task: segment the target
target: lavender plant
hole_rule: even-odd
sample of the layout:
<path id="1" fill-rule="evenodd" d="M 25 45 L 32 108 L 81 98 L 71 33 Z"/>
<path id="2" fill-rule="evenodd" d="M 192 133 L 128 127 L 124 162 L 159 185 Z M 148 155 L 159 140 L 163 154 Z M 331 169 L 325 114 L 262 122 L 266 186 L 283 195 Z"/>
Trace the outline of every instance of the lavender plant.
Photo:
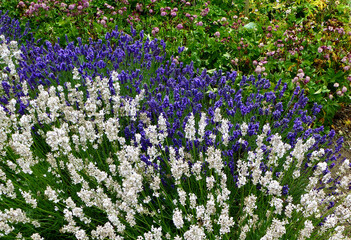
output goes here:
<path id="1" fill-rule="evenodd" d="M 17 20 L 8 16 L 8 12 L 3 13 L 0 9 L 0 35 L 4 36 L 7 42 L 9 42 L 12 40 L 17 41 L 20 45 L 20 43 L 24 43 L 26 39 L 27 40 L 33 40 L 30 38 L 28 39 L 29 33 L 30 32 L 29 23 L 27 23 L 23 31 L 21 28 L 20 24 L 21 23 Z"/>
<path id="2" fill-rule="evenodd" d="M 115 48 L 104 46 L 101 41 L 77 47 L 72 44 L 63 50 L 59 45 L 38 48 L 22 53 L 23 58 L 18 69 L 20 86 L 10 90 L 0 110 L 1 121 L 0 202 L 0 233 L 2 238 L 33 239 L 57 238 L 66 239 L 175 239 L 345 239 L 351 208 L 349 160 L 337 161 L 342 139 L 332 146 L 334 131 L 324 136 L 321 128 L 314 128 L 313 123 L 322 106 L 316 104 L 310 111 L 306 110 L 307 99 L 303 90 L 297 88 L 287 103 L 280 102 L 288 86 L 280 81 L 271 92 L 270 82 L 260 76 L 256 79 L 252 76 L 239 79 L 236 72 L 214 72 L 211 76 L 205 71 L 195 71 L 192 64 L 184 66 L 162 58 L 155 42 L 131 42 L 133 38 L 114 32 L 120 37 Z M 48 82 L 40 74 L 50 75 L 51 70 L 55 80 Z M 340 163 L 339 170 L 332 174 L 330 170 Z M 155 69 L 149 67 L 154 63 Z"/>

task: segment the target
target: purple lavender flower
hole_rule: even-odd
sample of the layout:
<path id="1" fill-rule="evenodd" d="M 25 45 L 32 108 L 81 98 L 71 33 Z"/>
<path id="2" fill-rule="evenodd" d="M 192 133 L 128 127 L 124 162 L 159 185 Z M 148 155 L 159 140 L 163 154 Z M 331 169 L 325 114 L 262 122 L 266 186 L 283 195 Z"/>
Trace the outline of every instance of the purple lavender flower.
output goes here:
<path id="1" fill-rule="evenodd" d="M 0 35 L 4 35 L 6 39 L 7 43 L 13 40 L 17 41 L 19 45 L 27 40 L 29 40 L 29 42 L 27 42 L 27 45 L 31 45 L 34 44 L 34 40 L 29 33 L 30 29 L 29 24 L 28 22 L 24 30 L 21 29 L 19 21 L 8 16 L 8 12 L 4 13 L 0 10 Z"/>

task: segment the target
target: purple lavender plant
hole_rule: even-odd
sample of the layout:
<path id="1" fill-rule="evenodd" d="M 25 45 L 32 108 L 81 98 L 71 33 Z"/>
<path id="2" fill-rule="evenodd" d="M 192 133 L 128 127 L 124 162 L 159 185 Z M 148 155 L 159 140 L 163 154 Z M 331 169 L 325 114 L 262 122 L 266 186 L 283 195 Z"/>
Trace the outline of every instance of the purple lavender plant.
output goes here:
<path id="1" fill-rule="evenodd" d="M 8 16 L 8 12 L 2 13 L 1 9 L 0 12 L 0 35 L 4 35 L 6 39 L 7 43 L 13 40 L 18 42 L 18 44 L 25 43 L 26 40 L 30 40 L 27 43 L 28 46 L 32 41 L 32 38 L 30 32 L 29 21 L 27 24 L 24 30 L 21 29 L 19 21 Z"/>

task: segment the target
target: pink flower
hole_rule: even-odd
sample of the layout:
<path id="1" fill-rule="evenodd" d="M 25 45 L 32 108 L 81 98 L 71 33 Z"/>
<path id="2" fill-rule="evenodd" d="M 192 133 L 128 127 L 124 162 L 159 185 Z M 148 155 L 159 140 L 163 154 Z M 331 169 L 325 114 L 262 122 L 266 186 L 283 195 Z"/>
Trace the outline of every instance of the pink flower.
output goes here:
<path id="1" fill-rule="evenodd" d="M 333 87 L 334 86 L 336 88 L 340 87 L 339 86 L 339 83 L 334 83 Z"/>
<path id="2" fill-rule="evenodd" d="M 255 70 L 256 73 L 259 74 L 260 74 L 262 70 L 260 66 L 257 66 Z"/>
<path id="3" fill-rule="evenodd" d="M 173 17 L 177 16 L 177 14 L 174 10 L 173 12 L 172 10 L 171 15 Z"/>
<path id="4" fill-rule="evenodd" d="M 253 63 L 254 66 L 257 66 L 258 64 L 257 60 L 254 60 Z"/>
<path id="5" fill-rule="evenodd" d="M 142 6 L 142 4 L 137 3 L 136 8 L 137 11 L 142 12 L 143 11 Z"/>
<path id="6" fill-rule="evenodd" d="M 345 66 L 343 69 L 346 71 L 348 71 L 350 68 L 350 66 Z"/>
<path id="7" fill-rule="evenodd" d="M 238 58 L 234 58 L 236 59 L 232 59 L 231 62 L 233 65 L 238 66 L 238 60 L 239 62 Z"/>
<path id="8" fill-rule="evenodd" d="M 220 31 L 219 33 L 218 31 L 214 33 L 215 38 L 216 37 L 220 37 Z"/>
<path id="9" fill-rule="evenodd" d="M 275 51 L 269 51 L 271 52 L 267 52 L 266 55 L 269 56 L 273 56 L 275 53 Z"/>
<path id="10" fill-rule="evenodd" d="M 333 95 L 331 93 L 329 96 L 330 101 L 333 97 Z"/>
<path id="11" fill-rule="evenodd" d="M 342 94 L 342 92 L 340 90 L 335 93 L 339 96 L 343 95 Z"/>
<path id="12" fill-rule="evenodd" d="M 175 27 L 179 30 L 180 30 L 184 28 L 182 24 L 179 24 Z"/>
<path id="13" fill-rule="evenodd" d="M 203 22 L 201 21 L 197 23 L 197 26 L 203 26 Z"/>
<path id="14" fill-rule="evenodd" d="M 304 77 L 304 73 L 302 72 L 303 73 L 298 73 L 297 76 L 298 77 L 301 79 Z"/>
<path id="15" fill-rule="evenodd" d="M 347 90 L 348 89 L 344 86 L 343 85 L 342 91 L 344 94 Z"/>
<path id="16" fill-rule="evenodd" d="M 71 10 L 73 10 L 75 8 L 75 4 L 71 4 L 71 6 L 70 4 L 68 8 Z"/>
<path id="17" fill-rule="evenodd" d="M 202 9 L 201 16 L 203 16 L 203 17 L 207 15 L 209 11 L 209 8 L 205 8 L 203 11 Z"/>
<path id="18" fill-rule="evenodd" d="M 166 16 L 167 14 L 167 12 L 161 12 L 161 16 Z"/>

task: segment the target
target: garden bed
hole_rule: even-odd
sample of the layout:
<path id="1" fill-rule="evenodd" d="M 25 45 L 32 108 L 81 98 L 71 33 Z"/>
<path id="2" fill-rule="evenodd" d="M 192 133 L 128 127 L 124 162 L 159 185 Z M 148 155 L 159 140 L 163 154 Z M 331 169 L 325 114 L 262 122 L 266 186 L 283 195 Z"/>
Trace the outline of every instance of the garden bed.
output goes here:
<path id="1" fill-rule="evenodd" d="M 92 239 L 185 240 L 224 239 L 314 239 L 349 239 L 351 230 L 351 163 L 350 109 L 351 67 L 349 8 L 345 3 L 308 0 L 298 1 L 264 1 L 259 4 L 248 1 L 168 1 L 160 0 L 103 2 L 82 0 L 67 3 L 38 0 L 38 4 L 20 1 L 14 5 L 4 3 L 22 20 L 31 20 L 26 26 L 4 14 L 0 19 L 0 92 L 0 237 L 6 239 L 67 239 L 88 240 Z"/>

